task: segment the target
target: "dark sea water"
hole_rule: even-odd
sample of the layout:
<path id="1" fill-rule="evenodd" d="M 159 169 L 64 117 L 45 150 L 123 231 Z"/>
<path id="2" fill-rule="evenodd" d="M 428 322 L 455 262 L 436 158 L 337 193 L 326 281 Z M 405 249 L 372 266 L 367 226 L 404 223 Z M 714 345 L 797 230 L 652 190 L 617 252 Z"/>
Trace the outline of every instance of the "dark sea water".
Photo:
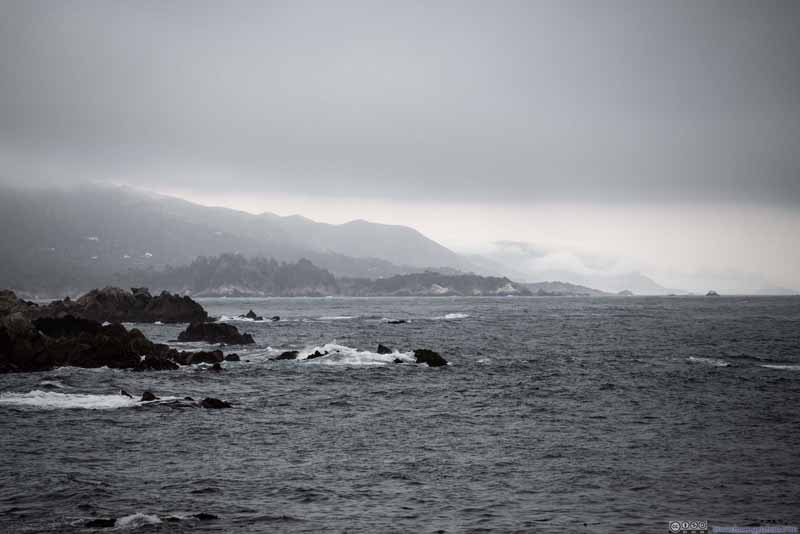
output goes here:
<path id="1" fill-rule="evenodd" d="M 0 375 L 0 532 L 91 532 L 83 526 L 94 517 L 117 517 L 116 530 L 130 532 L 537 532 L 547 533 L 664 532 L 669 518 L 708 518 L 712 524 L 743 524 L 770 518 L 800 524 L 800 298 L 697 298 L 605 298 L 235 299 L 202 301 L 212 315 L 233 316 L 251 309 L 264 316 L 281 315 L 280 322 L 234 322 L 257 339 L 256 346 L 228 348 L 250 362 L 226 363 L 221 374 L 199 367 L 161 373 L 64 368 L 42 373 Z M 388 363 L 419 347 L 437 350 L 452 363 L 446 369 Z M 313 361 L 268 361 L 281 350 L 323 348 L 339 352 Z M 220 397 L 235 404 L 231 410 L 204 410 L 168 400 L 186 397 Z M 152 340 L 174 340 L 182 326 L 138 325 Z M 168 401 L 143 405 L 117 395 L 121 387 L 137 395 L 147 388 Z M 374 352 L 379 341 L 403 354 L 380 357 Z M 219 519 L 203 522 L 189 517 L 200 512 L 214 513 Z M 409 319 L 407 324 L 387 324 L 386 319 Z"/>

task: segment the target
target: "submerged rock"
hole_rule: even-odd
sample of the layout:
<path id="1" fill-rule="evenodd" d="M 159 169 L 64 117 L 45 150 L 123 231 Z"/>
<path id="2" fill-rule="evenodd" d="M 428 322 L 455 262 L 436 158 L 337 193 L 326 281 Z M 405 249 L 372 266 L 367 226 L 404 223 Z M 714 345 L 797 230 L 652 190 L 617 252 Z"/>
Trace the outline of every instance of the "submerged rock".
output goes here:
<path id="1" fill-rule="evenodd" d="M 247 314 L 246 314 L 241 317 L 258 321 L 262 321 L 264 317 L 257 315 L 252 309 L 250 310 L 249 310 Z"/>
<path id="2" fill-rule="evenodd" d="M 217 409 L 232 408 L 231 404 L 225 401 L 219 399 L 213 398 L 205 398 L 200 402 L 200 406 L 207 409 Z"/>
<path id="3" fill-rule="evenodd" d="M 178 341 L 184 342 L 189 341 L 204 341 L 210 343 L 221 343 L 233 345 L 254 344 L 254 339 L 247 333 L 241 335 L 235 326 L 223 323 L 194 322 L 190 324 L 184 331 L 179 334 Z"/>
<path id="4" fill-rule="evenodd" d="M 407 320 L 403 319 L 398 319 L 394 320 L 389 320 L 388 319 L 387 324 L 402 324 L 407 323 Z"/>
<path id="5" fill-rule="evenodd" d="M 405 363 L 405 361 L 399 358 L 395 358 L 393 361 L 393 363 L 397 364 L 401 364 Z"/>
<path id="6" fill-rule="evenodd" d="M 291 351 L 286 351 L 277 356 L 278 357 L 273 358 L 273 360 L 293 360 L 297 358 L 299 354 L 299 351 L 293 350 Z"/>
<path id="7" fill-rule="evenodd" d="M 418 349 L 413 352 L 417 363 L 424 363 L 431 367 L 446 366 L 448 363 L 440 354 L 434 351 L 426 349 Z"/>
<path id="8" fill-rule="evenodd" d="M 214 363 L 211 368 L 211 370 L 216 372 L 220 372 L 223 370 L 220 364 L 221 363 Z"/>
<path id="9" fill-rule="evenodd" d="M 179 368 L 178 364 L 171 360 L 160 356 L 150 355 L 151 356 L 146 356 L 134 370 L 134 371 L 157 370 L 175 370 Z"/>
<path id="10" fill-rule="evenodd" d="M 86 522 L 85 526 L 88 528 L 110 528 L 114 527 L 116 523 L 116 519 L 110 518 L 97 518 Z"/>
<path id="11" fill-rule="evenodd" d="M 328 355 L 329 353 L 330 352 L 326 351 L 322 353 L 317 350 L 316 349 L 314 353 L 308 355 L 306 359 L 309 360 L 319 358 Z"/>
<path id="12" fill-rule="evenodd" d="M 224 361 L 223 351 L 219 350 L 213 351 L 181 352 L 182 358 L 186 365 L 192 365 L 202 363 L 214 364 Z"/>
<path id="13" fill-rule="evenodd" d="M 380 354 L 391 354 L 393 351 L 388 347 L 382 344 L 379 344 L 377 348 L 377 353 Z"/>
<path id="14" fill-rule="evenodd" d="M 144 402 L 157 400 L 159 398 L 151 392 L 149 391 L 145 391 L 142 395 L 140 402 Z"/>
<path id="15" fill-rule="evenodd" d="M 196 514 L 193 517 L 199 520 L 203 521 L 210 520 L 215 520 L 219 517 L 214 514 L 203 512 L 200 513 Z"/>

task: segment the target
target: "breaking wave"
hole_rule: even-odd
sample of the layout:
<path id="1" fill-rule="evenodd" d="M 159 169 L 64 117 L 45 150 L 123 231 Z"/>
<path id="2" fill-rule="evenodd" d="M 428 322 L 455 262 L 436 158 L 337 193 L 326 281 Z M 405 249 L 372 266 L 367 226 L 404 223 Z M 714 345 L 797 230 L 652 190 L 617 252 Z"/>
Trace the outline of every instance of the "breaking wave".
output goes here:
<path id="1" fill-rule="evenodd" d="M 71 394 L 49 391 L 33 390 L 27 393 L 0 393 L 0 405 L 26 406 L 43 409 L 86 409 L 103 410 L 133 407 L 159 401 L 142 402 L 119 394 L 104 395 L 98 394 Z M 175 398 L 169 397 L 158 400 L 174 400 Z"/>
<path id="2" fill-rule="evenodd" d="M 330 343 L 301 351 L 298 356 L 298 360 L 305 361 L 310 364 L 329 365 L 361 365 L 370 366 L 392 364 L 397 359 L 404 362 L 413 363 L 415 359 L 412 352 L 403 352 L 395 351 L 389 354 L 379 354 L 376 352 L 362 350 L 335 343 Z M 325 355 L 308 360 L 308 356 L 312 355 L 317 351 Z"/>
<path id="3" fill-rule="evenodd" d="M 800 371 L 800 365 L 792 364 L 764 364 L 760 366 L 766 368 L 777 370 L 781 370 Z"/>
<path id="4" fill-rule="evenodd" d="M 721 359 L 689 356 L 687 360 L 693 363 L 705 364 L 717 367 L 726 367 L 730 366 L 730 363 L 726 361 Z"/>
<path id="5" fill-rule="evenodd" d="M 118 528 L 137 528 L 141 526 L 160 524 L 161 522 L 158 516 L 141 513 L 136 513 L 134 514 L 122 517 L 116 520 L 115 527 Z"/>
<path id="6" fill-rule="evenodd" d="M 348 320 L 356 318 L 356 316 L 323 316 L 318 318 L 318 320 L 328 321 L 333 320 Z"/>
<path id="7" fill-rule="evenodd" d="M 448 314 L 441 316 L 434 317 L 434 319 L 439 320 L 453 320 L 462 319 L 470 317 L 470 315 L 465 313 L 448 313 Z"/>

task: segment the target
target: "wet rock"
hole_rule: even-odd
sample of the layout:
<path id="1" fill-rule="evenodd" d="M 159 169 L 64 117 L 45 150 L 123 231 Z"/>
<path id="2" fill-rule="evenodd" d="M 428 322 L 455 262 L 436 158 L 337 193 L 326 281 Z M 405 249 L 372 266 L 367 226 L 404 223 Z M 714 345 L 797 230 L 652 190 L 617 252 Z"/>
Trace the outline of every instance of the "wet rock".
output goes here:
<path id="1" fill-rule="evenodd" d="M 377 348 L 377 353 L 380 354 L 391 354 L 392 350 L 388 347 L 382 344 L 379 344 Z"/>
<path id="2" fill-rule="evenodd" d="M 207 409 L 217 409 L 232 408 L 231 404 L 225 401 L 219 399 L 213 398 L 205 398 L 200 402 L 200 406 Z"/>
<path id="3" fill-rule="evenodd" d="M 194 514 L 193 517 L 201 521 L 214 520 L 219 519 L 217 518 L 219 517 L 214 514 L 204 512 L 200 512 L 202 513 Z"/>
<path id="4" fill-rule="evenodd" d="M 189 401 L 194 402 L 194 399 L 191 397 L 189 396 L 188 396 L 184 397 L 185 402 L 186 401 Z"/>
<path id="5" fill-rule="evenodd" d="M 84 334 L 95 335 L 101 332 L 103 328 L 101 324 L 97 321 L 80 318 L 70 315 L 58 318 L 52 317 L 45 317 L 39 318 L 33 321 L 34 326 L 38 331 L 47 336 L 52 338 L 75 337 Z"/>
<path id="6" fill-rule="evenodd" d="M 319 358 L 327 355 L 329 354 L 328 350 L 323 353 L 322 353 L 317 350 L 315 350 L 315 352 L 309 355 L 308 355 L 306 359 L 309 360 Z"/>
<path id="7" fill-rule="evenodd" d="M 188 352 L 180 353 L 186 357 L 184 357 L 185 365 L 192 365 L 202 363 L 214 364 L 222 362 L 224 359 L 223 351 L 219 350 L 214 351 L 208 351 Z"/>
<path id="8" fill-rule="evenodd" d="M 179 334 L 178 341 L 184 342 L 189 341 L 204 341 L 210 343 L 221 343 L 234 345 L 245 344 L 251 344 L 255 342 L 250 334 L 240 334 L 238 330 L 235 326 L 223 323 L 194 322 L 190 324 L 184 331 Z"/>
<path id="9" fill-rule="evenodd" d="M 270 320 L 273 322 L 281 321 L 280 320 L 280 316 L 272 316 Z"/>
<path id="10" fill-rule="evenodd" d="M 397 364 L 401 364 L 405 363 L 405 361 L 399 358 L 395 358 L 393 361 L 393 363 Z"/>
<path id="11" fill-rule="evenodd" d="M 399 319 L 395 320 L 391 320 L 387 321 L 387 324 L 402 324 L 407 323 L 407 320 L 402 319 Z"/>
<path id="12" fill-rule="evenodd" d="M 273 358 L 273 360 L 293 360 L 297 358 L 299 354 L 299 351 L 293 350 L 291 351 L 286 351 L 277 356 L 278 357 Z"/>
<path id="13" fill-rule="evenodd" d="M 130 393 L 123 389 L 120 389 L 120 395 L 125 396 L 129 398 L 133 398 L 133 397 Z"/>
<path id="14" fill-rule="evenodd" d="M 264 317 L 257 315 L 252 309 L 242 316 L 241 317 L 258 321 L 262 321 Z"/>
<path id="15" fill-rule="evenodd" d="M 88 528 L 111 528 L 115 526 L 116 520 L 112 518 L 97 518 L 86 522 L 85 526 Z"/>
<path id="16" fill-rule="evenodd" d="M 134 370 L 135 371 L 158 370 L 156 371 L 167 370 L 174 370 L 179 369 L 179 365 L 172 360 L 158 356 L 146 356 Z"/>
<path id="17" fill-rule="evenodd" d="M 174 295 L 165 291 L 154 298 L 146 288 L 133 288 L 129 291 L 114 287 L 93 290 L 74 301 L 67 299 L 56 301 L 44 306 L 38 306 L 30 310 L 31 317 L 59 317 L 67 315 L 104 322 L 154 322 L 175 323 L 207 320 L 208 316 L 202 306 L 187 296 Z"/>
<path id="18" fill-rule="evenodd" d="M 224 356 L 224 361 L 233 362 L 237 362 L 241 361 L 239 355 L 235 353 L 232 353 Z"/>
<path id="19" fill-rule="evenodd" d="M 140 400 L 142 402 L 153 401 L 158 399 L 158 397 L 151 392 L 149 391 L 145 391 L 142 396 Z"/>
<path id="20" fill-rule="evenodd" d="M 431 367 L 446 366 L 448 363 L 441 355 L 434 351 L 426 349 L 418 349 L 413 352 L 417 363 L 424 363 Z"/>
<path id="21" fill-rule="evenodd" d="M 211 370 L 216 372 L 220 372 L 223 370 L 220 364 L 218 363 L 214 363 L 211 368 Z"/>

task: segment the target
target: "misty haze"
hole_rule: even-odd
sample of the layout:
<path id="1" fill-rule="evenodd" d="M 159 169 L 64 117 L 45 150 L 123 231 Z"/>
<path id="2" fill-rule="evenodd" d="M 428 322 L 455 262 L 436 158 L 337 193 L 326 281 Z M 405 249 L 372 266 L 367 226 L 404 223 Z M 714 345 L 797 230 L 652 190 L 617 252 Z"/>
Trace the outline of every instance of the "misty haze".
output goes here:
<path id="1" fill-rule="evenodd" d="M 800 3 L 789 1 L 454 1 L 424 2 L 298 1 L 0 0 L 0 451 L 0 532 L 563 532 L 798 533 L 800 492 L 800 238 Z"/>

